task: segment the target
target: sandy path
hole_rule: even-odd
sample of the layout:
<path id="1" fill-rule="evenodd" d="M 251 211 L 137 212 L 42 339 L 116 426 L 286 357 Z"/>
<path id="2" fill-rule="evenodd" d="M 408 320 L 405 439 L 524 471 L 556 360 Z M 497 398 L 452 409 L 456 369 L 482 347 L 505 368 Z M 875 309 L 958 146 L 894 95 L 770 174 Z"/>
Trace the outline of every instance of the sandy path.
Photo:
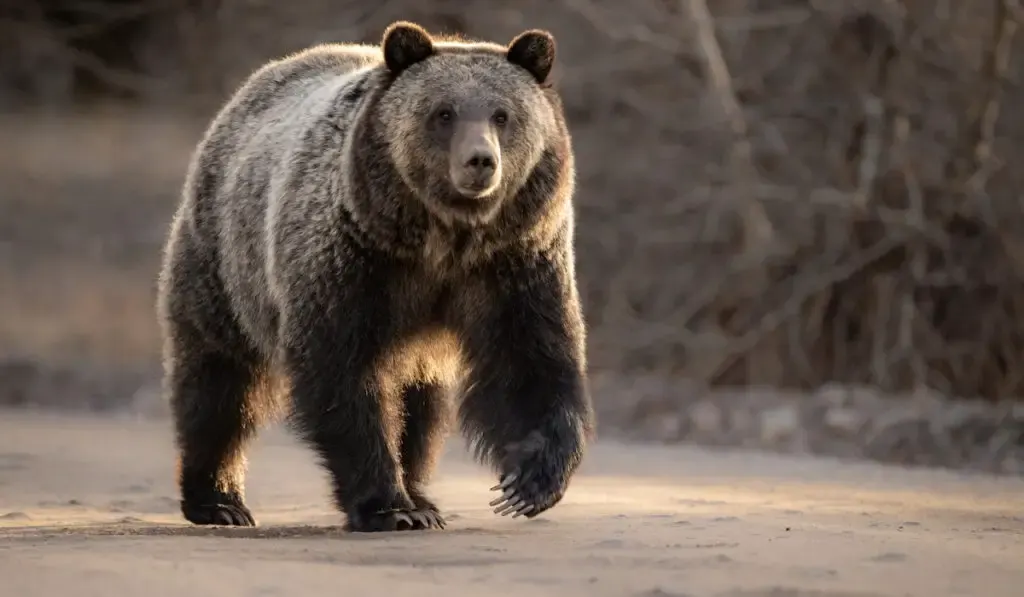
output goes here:
<path id="1" fill-rule="evenodd" d="M 0 412 L 0 596 L 23 597 L 66 595 L 92 597 L 369 595 L 382 589 L 390 597 L 409 595 L 694 596 L 753 597 L 947 596 L 1020 597 L 1024 594 L 1024 481 L 741 453 L 721 454 L 690 448 L 651 448 L 602 443 L 596 447 L 563 503 L 543 518 L 525 522 L 494 516 L 486 506 L 492 479 L 465 457 L 456 438 L 433 487 L 451 523 L 445 532 L 348 536 L 338 530 L 339 517 L 328 506 L 325 480 L 308 451 L 279 429 L 266 432 L 250 456 L 249 502 L 262 526 L 255 530 L 191 528 L 178 516 L 172 479 L 174 460 L 167 424 Z"/>

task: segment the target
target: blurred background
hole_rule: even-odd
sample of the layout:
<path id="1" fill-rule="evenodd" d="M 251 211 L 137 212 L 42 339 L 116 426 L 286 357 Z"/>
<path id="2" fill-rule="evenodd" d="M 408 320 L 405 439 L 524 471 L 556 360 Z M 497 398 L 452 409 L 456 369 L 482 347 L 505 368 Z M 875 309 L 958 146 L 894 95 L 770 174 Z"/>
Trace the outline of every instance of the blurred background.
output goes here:
<path id="1" fill-rule="evenodd" d="M 657 441 L 749 446 L 1021 474 L 1024 468 L 1024 169 L 1020 167 L 1024 137 L 1024 42 L 1016 36 L 1024 11 L 1017 0 L 517 0 L 0 0 L 0 405 L 161 415 L 159 345 L 154 309 L 159 254 L 191 151 L 210 117 L 247 74 L 263 62 L 318 42 L 377 41 L 390 21 L 411 19 L 432 30 L 506 42 L 525 28 L 548 28 L 560 43 L 556 80 L 564 96 L 578 161 L 578 273 L 590 330 L 589 349 L 601 433 Z"/>

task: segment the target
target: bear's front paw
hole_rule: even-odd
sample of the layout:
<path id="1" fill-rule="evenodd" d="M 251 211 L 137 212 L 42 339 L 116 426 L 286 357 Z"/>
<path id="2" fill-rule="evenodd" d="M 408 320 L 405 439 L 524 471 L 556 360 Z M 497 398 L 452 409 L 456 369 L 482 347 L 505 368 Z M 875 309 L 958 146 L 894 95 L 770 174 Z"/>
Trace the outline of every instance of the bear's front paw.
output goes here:
<path id="1" fill-rule="evenodd" d="M 428 501 L 412 500 L 408 496 L 396 494 L 385 497 L 374 497 L 363 500 L 346 508 L 347 519 L 345 529 L 351 532 L 374 532 L 413 531 L 444 528 L 445 522 L 434 505 Z"/>
<path id="2" fill-rule="evenodd" d="M 565 486 L 558 478 L 537 469 L 517 469 L 501 476 L 498 484 L 491 488 L 492 491 L 502 491 L 502 495 L 490 502 L 496 514 L 506 515 L 511 514 L 514 519 L 520 516 L 532 518 L 556 505 L 563 498 Z"/>
<path id="3" fill-rule="evenodd" d="M 181 509 L 185 518 L 196 525 L 215 525 L 253 527 L 258 525 L 249 509 L 239 500 L 234 500 L 235 503 L 214 503 L 196 504 L 184 501 L 181 504 Z"/>
<path id="4" fill-rule="evenodd" d="M 359 514 L 349 516 L 346 527 L 349 532 L 376 532 L 411 531 L 433 529 L 444 529 L 445 522 L 438 512 L 432 510 L 418 509 L 396 509 Z"/>
<path id="5" fill-rule="evenodd" d="M 501 468 L 505 471 L 501 476 L 498 484 L 491 488 L 492 491 L 501 491 L 502 495 L 490 503 L 495 513 L 503 515 L 512 514 L 514 519 L 520 516 L 532 518 L 556 505 L 562 498 L 568 484 L 568 480 L 574 468 L 571 463 L 573 459 L 559 450 L 512 450 Z"/>
<path id="6" fill-rule="evenodd" d="M 420 490 L 414 490 L 409 491 L 410 498 L 418 511 L 425 512 L 430 512 L 434 514 L 440 522 L 442 529 L 446 524 L 440 514 L 440 508 L 428 497 Z"/>

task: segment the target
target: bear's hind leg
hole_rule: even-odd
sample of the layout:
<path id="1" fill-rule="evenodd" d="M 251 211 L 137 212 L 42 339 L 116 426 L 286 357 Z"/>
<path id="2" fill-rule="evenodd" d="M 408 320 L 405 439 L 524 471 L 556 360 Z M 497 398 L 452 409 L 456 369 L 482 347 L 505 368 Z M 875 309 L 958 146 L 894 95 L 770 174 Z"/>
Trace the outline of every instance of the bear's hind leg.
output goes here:
<path id="1" fill-rule="evenodd" d="M 408 386 L 404 391 L 405 421 L 401 443 L 401 459 L 406 490 L 417 509 L 434 520 L 437 527 L 444 528 L 445 522 L 438 507 L 425 493 L 425 487 L 432 474 L 443 447 L 450 417 L 450 404 L 447 388 L 440 384 L 423 382 Z"/>
<path id="2" fill-rule="evenodd" d="M 256 526 L 256 521 L 244 502 L 245 446 L 256 435 L 262 416 L 260 405 L 254 400 L 259 379 L 259 369 L 254 362 L 208 351 L 198 343 L 182 345 L 179 338 L 174 355 L 169 360 L 168 380 L 180 454 L 179 484 L 181 493 L 181 511 L 186 519 L 198 525 Z"/>

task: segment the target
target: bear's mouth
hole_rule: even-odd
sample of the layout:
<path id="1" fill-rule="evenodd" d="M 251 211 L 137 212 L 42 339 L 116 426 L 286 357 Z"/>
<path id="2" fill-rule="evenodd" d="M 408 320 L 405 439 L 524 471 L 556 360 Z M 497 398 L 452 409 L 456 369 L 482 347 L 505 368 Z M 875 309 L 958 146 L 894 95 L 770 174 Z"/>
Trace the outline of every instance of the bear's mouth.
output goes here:
<path id="1" fill-rule="evenodd" d="M 458 185 L 451 183 L 450 187 L 441 198 L 441 204 L 446 208 L 459 213 L 475 217 L 490 213 L 498 201 L 498 194 L 493 192 L 489 184 L 478 189 L 472 186 Z"/>
<path id="2" fill-rule="evenodd" d="M 486 202 L 491 195 L 497 190 L 497 182 L 486 181 L 479 183 L 453 184 L 456 195 L 467 200 L 481 202 Z"/>
<path id="3" fill-rule="evenodd" d="M 493 200 L 489 197 L 472 198 L 464 196 L 460 194 L 454 194 L 445 198 L 444 204 L 448 207 L 457 210 L 470 213 L 482 213 L 488 211 L 493 204 Z"/>

